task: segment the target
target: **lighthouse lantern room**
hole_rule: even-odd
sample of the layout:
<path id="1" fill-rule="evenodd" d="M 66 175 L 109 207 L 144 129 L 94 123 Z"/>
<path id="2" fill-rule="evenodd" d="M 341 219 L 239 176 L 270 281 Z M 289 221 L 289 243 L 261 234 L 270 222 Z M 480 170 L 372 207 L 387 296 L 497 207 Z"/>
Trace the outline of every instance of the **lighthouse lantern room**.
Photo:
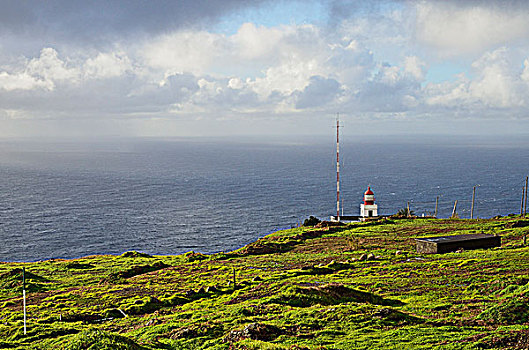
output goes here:
<path id="1" fill-rule="evenodd" d="M 378 215 L 378 207 L 376 203 L 375 205 L 375 199 L 374 194 L 370 188 L 370 186 L 369 185 L 367 190 L 364 194 L 364 201 L 360 206 L 360 217 L 363 219 L 371 217 L 377 217 Z"/>

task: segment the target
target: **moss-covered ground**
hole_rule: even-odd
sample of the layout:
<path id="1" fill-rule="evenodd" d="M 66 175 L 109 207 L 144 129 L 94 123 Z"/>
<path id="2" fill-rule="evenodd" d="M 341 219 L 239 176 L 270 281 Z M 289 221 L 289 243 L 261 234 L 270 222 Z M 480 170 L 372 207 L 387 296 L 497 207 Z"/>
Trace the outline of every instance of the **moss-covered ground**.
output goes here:
<path id="1" fill-rule="evenodd" d="M 514 217 L 472 220 L 416 219 L 390 220 L 325 227 L 301 227 L 274 233 L 234 252 L 205 255 L 191 252 L 176 256 L 153 256 L 132 252 L 117 256 L 91 256 L 73 260 L 55 260 L 27 263 L 0 263 L 0 348 L 49 349 L 405 349 L 494 349 L 529 348 L 529 247 L 524 245 L 523 236 L 529 232 L 529 219 Z M 465 233 L 485 233 L 502 235 L 502 248 L 425 255 L 416 253 L 414 238 Z M 23 335 L 22 266 L 27 272 L 27 335 Z"/>

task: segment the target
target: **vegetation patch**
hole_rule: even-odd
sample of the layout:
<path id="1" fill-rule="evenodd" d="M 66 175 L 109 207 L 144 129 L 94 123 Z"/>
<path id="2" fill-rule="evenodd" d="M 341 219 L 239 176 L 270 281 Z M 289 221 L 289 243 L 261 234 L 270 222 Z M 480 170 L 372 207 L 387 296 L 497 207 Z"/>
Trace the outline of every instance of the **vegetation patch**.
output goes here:
<path id="1" fill-rule="evenodd" d="M 15 268 L 1 274 L 0 275 L 0 289 L 13 289 L 22 290 L 23 270 L 22 268 Z M 34 292 L 35 291 L 39 291 L 45 288 L 42 283 L 50 282 L 48 279 L 26 270 L 25 272 L 26 286 L 26 290 Z"/>
<path id="2" fill-rule="evenodd" d="M 133 266 L 125 270 L 117 272 L 112 272 L 106 277 L 105 281 L 113 281 L 122 278 L 128 278 L 147 273 L 155 271 L 169 267 L 170 266 L 160 261 L 155 262 L 155 263 L 147 265 L 143 265 Z"/>
<path id="3" fill-rule="evenodd" d="M 238 249 L 238 253 L 244 256 L 251 255 L 262 255 L 278 253 L 285 253 L 293 249 L 294 246 L 298 243 L 294 240 L 278 241 L 260 240 L 246 246 L 239 250 Z"/>
<path id="4" fill-rule="evenodd" d="M 161 301 L 156 298 L 149 296 L 143 298 L 134 300 L 130 303 L 122 306 L 122 309 L 126 314 L 135 315 L 151 313 L 163 307 L 165 305 Z"/>
<path id="5" fill-rule="evenodd" d="M 138 344 L 129 338 L 121 335 L 96 329 L 90 329 L 73 336 L 64 346 L 64 350 L 94 350 L 105 349 L 128 350 L 144 350 L 148 349 Z"/>
<path id="6" fill-rule="evenodd" d="M 275 339 L 284 332 L 280 328 L 275 326 L 262 323 L 250 323 L 240 330 L 233 330 L 228 333 L 224 338 L 224 342 L 237 342 L 244 339 L 249 339 L 265 341 L 270 341 Z"/>
<path id="7" fill-rule="evenodd" d="M 69 262 L 63 265 L 64 268 L 69 269 L 89 269 L 94 268 L 94 265 L 87 263 L 82 263 L 74 261 L 70 262 Z"/>
<path id="8" fill-rule="evenodd" d="M 495 304 L 487 308 L 479 315 L 479 319 L 483 320 L 489 323 L 512 324 L 521 324 L 529 322 L 529 284 L 515 288 L 514 290 L 508 287 L 502 291 L 506 294 L 503 301 L 498 304 Z M 509 293 L 510 289 L 513 291 Z"/>
<path id="9" fill-rule="evenodd" d="M 333 305 L 348 302 L 367 303 L 381 305 L 402 305 L 401 301 L 385 299 L 376 294 L 351 288 L 340 284 L 328 284 L 321 286 L 306 287 L 298 286 L 291 286 L 285 291 L 277 297 L 273 297 L 270 301 L 271 302 L 298 307 L 306 307 L 318 304 L 323 305 Z"/>
<path id="10" fill-rule="evenodd" d="M 140 252 L 134 251 L 127 251 L 121 255 L 121 257 L 128 258 L 152 258 L 152 256 L 148 254 Z"/>

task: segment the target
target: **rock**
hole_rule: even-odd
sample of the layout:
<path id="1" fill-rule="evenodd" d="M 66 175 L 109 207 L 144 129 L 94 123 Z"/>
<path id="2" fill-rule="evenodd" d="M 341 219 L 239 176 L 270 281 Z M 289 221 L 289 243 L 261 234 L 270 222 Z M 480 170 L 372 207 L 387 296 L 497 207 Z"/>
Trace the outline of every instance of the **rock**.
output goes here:
<path id="1" fill-rule="evenodd" d="M 171 335 L 171 339 L 190 338 L 194 338 L 198 335 L 196 331 L 192 329 L 188 328 L 184 328 L 178 330 Z"/>
<path id="2" fill-rule="evenodd" d="M 262 281 L 263 279 L 259 276 L 257 276 L 253 278 L 252 281 L 255 282 Z"/>
<path id="3" fill-rule="evenodd" d="M 396 256 L 404 254 L 403 253 L 403 252 L 399 250 L 398 249 L 395 253 Z"/>
<path id="4" fill-rule="evenodd" d="M 367 254 L 362 254 L 359 258 L 358 260 L 360 261 L 364 261 L 367 260 Z"/>
<path id="5" fill-rule="evenodd" d="M 366 260 L 375 260 L 376 258 L 374 254 L 373 253 L 369 253 L 366 258 Z"/>
<path id="6" fill-rule="evenodd" d="M 224 337 L 224 342 L 236 342 L 240 340 L 249 338 L 254 340 L 269 341 L 273 340 L 278 337 L 282 333 L 281 329 L 277 327 L 272 325 L 268 325 L 260 323 L 250 323 L 241 330 L 233 330 Z"/>
<path id="7" fill-rule="evenodd" d="M 196 291 L 196 294 L 205 294 L 206 292 L 205 288 L 202 286 Z"/>

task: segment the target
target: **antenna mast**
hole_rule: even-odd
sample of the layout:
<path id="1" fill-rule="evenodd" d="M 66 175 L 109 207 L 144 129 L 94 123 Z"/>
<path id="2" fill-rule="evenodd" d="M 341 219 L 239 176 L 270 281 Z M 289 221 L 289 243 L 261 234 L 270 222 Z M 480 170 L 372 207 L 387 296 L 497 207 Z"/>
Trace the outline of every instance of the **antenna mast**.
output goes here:
<path id="1" fill-rule="evenodd" d="M 339 174 L 340 170 L 339 146 L 339 127 L 340 129 L 339 120 L 339 113 L 337 113 L 336 124 L 337 132 L 336 136 L 337 144 L 336 153 L 337 159 L 337 163 L 336 167 L 337 171 L 337 221 L 340 221 L 340 178 Z"/>

